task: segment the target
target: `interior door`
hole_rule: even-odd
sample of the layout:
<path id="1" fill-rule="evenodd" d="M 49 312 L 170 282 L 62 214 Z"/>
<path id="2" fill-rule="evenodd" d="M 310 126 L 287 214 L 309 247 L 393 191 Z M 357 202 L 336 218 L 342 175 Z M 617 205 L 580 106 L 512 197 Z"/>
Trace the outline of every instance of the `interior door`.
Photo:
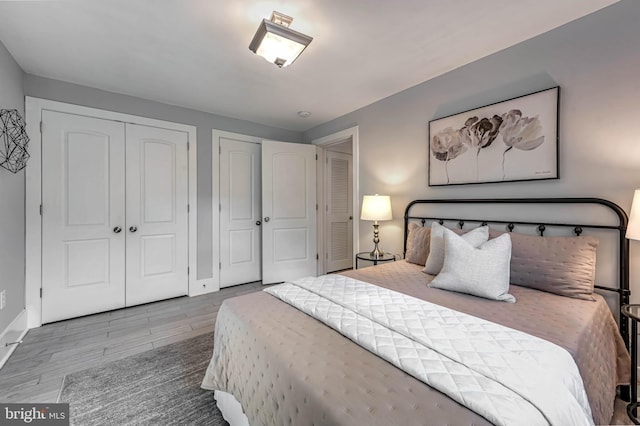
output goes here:
<path id="1" fill-rule="evenodd" d="M 316 147 L 312 145 L 265 141 L 262 145 L 262 198 L 263 232 L 262 236 L 263 284 L 280 282 L 316 274 L 316 267 Z"/>
<path id="2" fill-rule="evenodd" d="M 261 280 L 261 194 L 260 157 L 261 149 L 259 144 L 220 137 L 220 287 L 224 287 Z"/>
<path id="3" fill-rule="evenodd" d="M 325 210 L 325 264 L 327 273 L 352 268 L 353 264 L 353 247 L 352 208 L 353 204 L 352 183 L 352 155 L 336 152 L 326 151 L 325 186 L 326 201 Z"/>
<path id="4" fill-rule="evenodd" d="M 188 294 L 188 164 L 187 149 L 188 135 L 183 132 L 131 124 L 126 124 L 126 231 L 127 260 L 126 265 L 126 305 L 129 306 Z"/>
<path id="5" fill-rule="evenodd" d="M 42 318 L 44 323 L 125 307 L 125 201 L 124 160 L 125 138 L 124 125 L 117 122 L 44 110 L 42 117 L 43 124 L 42 139 L 42 171 L 42 292 Z"/>

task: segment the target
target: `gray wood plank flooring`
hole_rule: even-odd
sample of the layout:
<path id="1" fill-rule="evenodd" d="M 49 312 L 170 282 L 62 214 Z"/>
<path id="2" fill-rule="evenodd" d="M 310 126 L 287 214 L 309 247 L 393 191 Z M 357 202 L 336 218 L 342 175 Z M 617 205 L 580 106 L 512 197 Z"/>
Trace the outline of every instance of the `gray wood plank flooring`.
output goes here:
<path id="1" fill-rule="evenodd" d="M 104 364 L 149 350 L 207 333 L 212 332 L 219 307 L 226 298 L 261 290 L 261 282 L 256 282 L 223 289 L 217 292 L 191 298 L 183 297 L 49 324 L 30 330 L 0 372 L 0 402 L 23 402 L 44 403 L 56 401 L 65 375 Z"/>

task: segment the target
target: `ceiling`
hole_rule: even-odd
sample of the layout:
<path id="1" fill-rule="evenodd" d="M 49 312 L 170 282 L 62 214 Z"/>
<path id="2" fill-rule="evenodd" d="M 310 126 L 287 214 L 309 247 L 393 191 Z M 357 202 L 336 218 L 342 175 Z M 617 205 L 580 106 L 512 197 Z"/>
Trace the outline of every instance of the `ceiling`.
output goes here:
<path id="1" fill-rule="evenodd" d="M 50 0 L 46 1 L 0 1 L 0 39 L 26 73 L 37 75 L 296 131 L 303 131 L 547 31 L 616 2 L 618 0 L 404 0 L 400 1 L 378 0 L 345 1 L 340 0 Z M 248 46 L 262 18 L 268 18 L 273 10 L 294 16 L 291 28 L 312 36 L 314 40 L 293 65 L 281 69 L 250 52 Z M 296 113 L 302 110 L 311 111 L 311 117 L 302 118 Z"/>

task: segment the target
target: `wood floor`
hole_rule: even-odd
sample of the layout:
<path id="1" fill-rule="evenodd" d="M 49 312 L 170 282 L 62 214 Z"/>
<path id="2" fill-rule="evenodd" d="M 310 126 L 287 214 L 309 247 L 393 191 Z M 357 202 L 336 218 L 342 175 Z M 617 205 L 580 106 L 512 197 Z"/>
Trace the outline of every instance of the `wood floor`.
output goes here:
<path id="1" fill-rule="evenodd" d="M 213 331 L 214 323 L 219 307 L 226 298 L 261 290 L 262 285 L 258 282 L 223 289 L 217 292 L 191 298 L 183 297 L 50 324 L 30 330 L 0 372 L 0 402 L 23 402 L 44 403 L 56 401 L 65 375 L 107 363 L 152 349 Z"/>

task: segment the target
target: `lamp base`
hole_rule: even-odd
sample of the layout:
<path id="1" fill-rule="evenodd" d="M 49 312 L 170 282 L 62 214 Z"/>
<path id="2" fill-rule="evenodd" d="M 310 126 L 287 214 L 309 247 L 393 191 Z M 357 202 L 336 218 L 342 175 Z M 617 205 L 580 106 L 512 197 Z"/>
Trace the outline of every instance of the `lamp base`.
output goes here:
<path id="1" fill-rule="evenodd" d="M 373 240 L 374 244 L 374 249 L 371 253 L 370 251 L 370 256 L 375 259 L 378 259 L 383 257 L 384 256 L 384 252 L 378 247 L 379 239 L 379 226 L 376 220 L 373 225 L 374 229 L 374 236 Z"/>
<path id="2" fill-rule="evenodd" d="M 374 249 L 371 253 L 370 251 L 370 257 L 375 259 L 379 259 L 383 257 L 384 256 L 384 252 L 380 249 L 379 248 L 377 244 L 376 244 Z"/>

